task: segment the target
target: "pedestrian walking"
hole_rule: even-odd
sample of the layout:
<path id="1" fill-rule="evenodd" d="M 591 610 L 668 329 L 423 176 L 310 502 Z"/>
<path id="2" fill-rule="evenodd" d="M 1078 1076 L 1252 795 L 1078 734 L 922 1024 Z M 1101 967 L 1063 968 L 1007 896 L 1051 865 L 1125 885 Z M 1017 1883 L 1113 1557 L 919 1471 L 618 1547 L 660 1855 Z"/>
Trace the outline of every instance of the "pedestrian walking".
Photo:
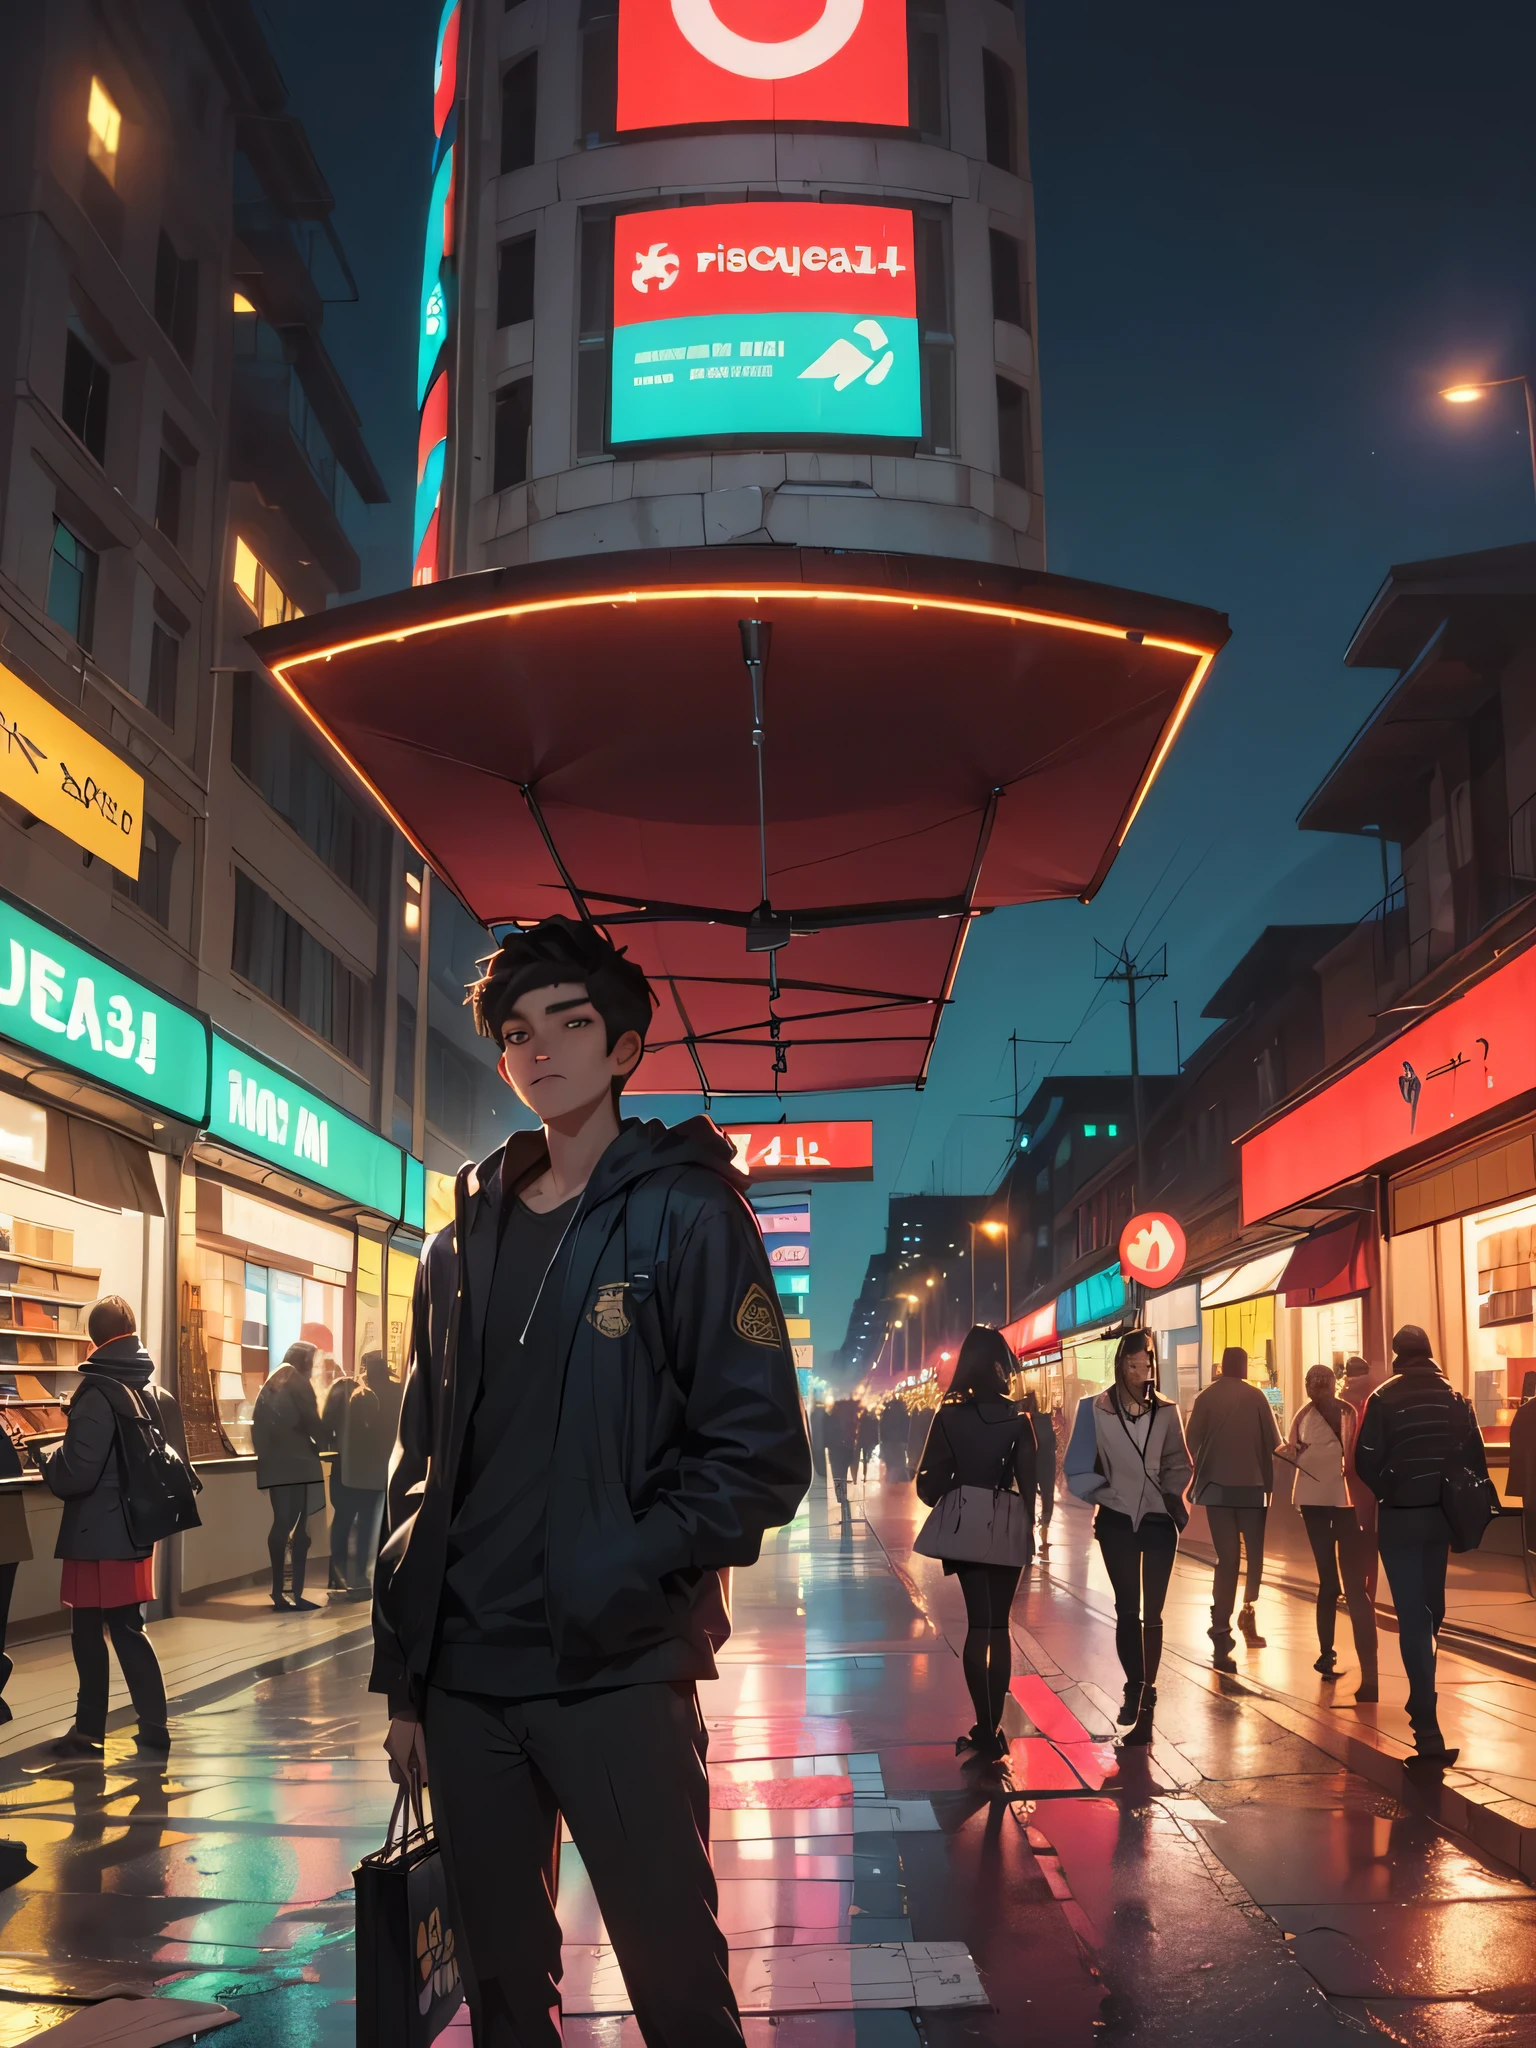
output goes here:
<path id="1" fill-rule="evenodd" d="M 1375 1496 L 1356 1475 L 1352 1450 L 1346 1467 L 1351 1497 L 1364 1541 L 1367 1589 L 1373 1608 L 1377 1597 L 1379 1578 L 1379 1558 L 1377 1542 L 1378 1508 Z M 1355 1409 L 1357 1416 L 1362 1417 L 1370 1395 L 1389 1375 L 1356 1354 L 1346 1360 L 1343 1395 Z"/>
<path id="2" fill-rule="evenodd" d="M 860 1407 L 857 1426 L 857 1444 L 860 1462 L 860 1477 L 867 1483 L 870 1462 L 879 1444 L 880 1432 L 879 1418 L 872 1407 Z"/>
<path id="3" fill-rule="evenodd" d="M 882 1466 L 886 1482 L 904 1483 L 909 1476 L 907 1460 L 910 1418 L 907 1406 L 900 1396 L 893 1394 L 882 1407 L 880 1418 L 880 1442 Z"/>
<path id="4" fill-rule="evenodd" d="M 593 927 L 557 917 L 509 934 L 470 993 L 477 1027 L 501 1048 L 500 1075 L 540 1121 L 456 1176 L 453 1223 L 429 1242 L 415 1284 L 411 1357 L 375 1581 L 373 1689 L 389 1696 L 388 1753 L 399 1783 L 428 1778 L 475 2040 L 483 2048 L 558 2048 L 562 1930 L 555 1906 L 563 1822 L 579 1851 L 627 1989 L 639 2037 L 654 2048 L 743 2048 L 710 1858 L 707 1735 L 696 1692 L 731 1630 L 722 1573 L 757 1560 L 765 1531 L 791 1520 L 810 1483 L 810 1455 L 793 1354 L 765 1247 L 726 1137 L 703 1116 L 674 1127 L 619 1117 L 619 1093 L 641 1057 L 655 1001 L 643 974 Z"/>
<path id="5" fill-rule="evenodd" d="M 376 1551 L 390 1458 L 398 1427 L 399 1391 L 391 1379 L 385 1355 L 374 1350 L 362 1356 L 362 1380 L 347 1382 L 350 1390 L 339 1427 L 337 1468 L 342 1476 L 344 1500 L 356 1524 L 355 1562 L 344 1582 L 348 1597 L 361 1598 L 371 1593 L 370 1575 Z M 342 1564 L 347 1565 L 346 1544 L 341 1549 Z"/>
<path id="6" fill-rule="evenodd" d="M 5 1650 L 10 1611 L 19 1564 L 31 1560 L 33 1553 L 28 1529 L 24 1496 L 18 1487 L 0 1493 L 0 1726 L 13 1719 L 12 1710 L 2 1694 L 15 1666 Z M 0 1479 L 19 1480 L 23 1475 L 22 1457 L 10 1434 L 0 1420 Z"/>
<path id="7" fill-rule="evenodd" d="M 80 1384 L 69 1403 L 65 1438 L 51 1451 L 37 1456 L 45 1485 L 64 1505 L 55 1553 L 62 1561 L 61 1600 L 71 1611 L 71 1647 L 79 1683 L 73 1726 L 51 1746 L 55 1756 L 86 1759 L 103 1756 L 110 1678 L 106 1637 L 110 1637 L 137 1719 L 136 1754 L 157 1761 L 170 1754 L 166 1696 L 159 1663 L 145 1631 L 145 1604 L 154 1597 L 153 1546 L 135 1542 L 124 1504 L 121 1460 L 116 1454 L 119 1418 L 146 1414 L 183 1458 L 186 1444 L 179 1409 L 171 1394 L 151 1386 L 155 1363 L 139 1341 L 134 1310 L 122 1296 L 108 1295 L 93 1305 L 86 1321 L 92 1349 L 80 1363 Z"/>
<path id="8" fill-rule="evenodd" d="M 1255 1607 L 1262 1583 L 1267 1506 L 1274 1489 L 1273 1453 L 1280 1440 L 1272 1407 L 1262 1392 L 1247 1382 L 1248 1354 L 1241 1346 L 1224 1349 L 1219 1378 L 1198 1394 L 1190 1413 L 1187 1445 L 1194 1464 L 1193 1503 L 1205 1509 L 1216 1554 L 1210 1629 L 1214 1669 L 1234 1673 L 1232 1611 L 1244 1560 L 1246 1573 L 1238 1627 L 1251 1649 L 1266 1646 L 1258 1631 Z"/>
<path id="9" fill-rule="evenodd" d="M 836 1500 L 842 1505 L 845 1520 L 851 1518 L 851 1505 L 849 1499 L 849 1484 L 857 1469 L 858 1407 L 852 1397 L 844 1396 L 834 1401 L 828 1413 L 827 1426 L 827 1443 Z"/>
<path id="10" fill-rule="evenodd" d="M 1013 1357 L 998 1330 L 976 1325 L 963 1341 L 950 1388 L 936 1413 L 915 1483 L 918 1498 L 933 1508 L 957 1486 L 995 1492 L 1012 1476 L 1022 1497 L 1022 1522 L 1026 1542 L 1031 1544 L 1037 1480 L 1037 1447 L 1032 1417 L 1008 1397 Z M 942 1570 L 959 1578 L 968 1621 L 961 1662 L 976 1719 L 969 1733 L 956 1741 L 956 1752 L 995 1762 L 1009 1752 L 1000 1724 L 1011 1677 L 1010 1611 L 1025 1564 L 945 1557 Z"/>
<path id="11" fill-rule="evenodd" d="M 1348 1480 L 1358 1428 L 1359 1416 L 1351 1403 L 1337 1398 L 1334 1368 L 1322 1365 L 1309 1368 L 1305 1383 L 1308 1400 L 1296 1416 L 1282 1456 L 1295 1467 L 1293 1501 L 1301 1514 L 1318 1572 L 1316 1618 L 1319 1652 L 1314 1668 L 1328 1680 L 1338 1676 L 1335 1639 L 1341 1587 L 1347 1605 L 1360 1673 L 1356 1704 L 1378 1701 L 1377 1631 L 1374 1608 L 1367 1589 L 1367 1542 L 1351 1498 Z"/>
<path id="12" fill-rule="evenodd" d="M 907 1444 L 907 1469 L 915 1474 L 921 1463 L 934 1411 L 914 1403 L 909 1413 Z"/>
<path id="13" fill-rule="evenodd" d="M 1436 1680 L 1437 1637 L 1444 1620 L 1446 1577 L 1452 1532 L 1441 1505 L 1443 1481 L 1458 1463 L 1487 1479 L 1486 1452 L 1471 1404 L 1444 1379 L 1423 1328 L 1406 1324 L 1393 1336 L 1394 1374 L 1373 1392 L 1365 1407 L 1355 1448 L 1355 1470 L 1379 1501 L 1378 1543 L 1398 1621 L 1400 1652 L 1409 1683 L 1408 1710 L 1416 1747 L 1412 1765 L 1447 1767 L 1459 1753 L 1446 1747 L 1438 1722 Z"/>
<path id="14" fill-rule="evenodd" d="M 299 1341 L 288 1348 L 282 1364 L 261 1387 L 253 1407 L 253 1442 L 257 1460 L 256 1486 L 270 1494 L 272 1522 L 268 1537 L 272 1606 L 282 1611 L 314 1611 L 319 1604 L 304 1597 L 306 1562 L 309 1549 L 308 1516 L 324 1504 L 323 1469 L 319 1454 L 322 1423 L 312 1382 L 316 1352 L 314 1345 Z M 284 1595 L 285 1567 L 291 1559 L 290 1598 Z"/>
<path id="15" fill-rule="evenodd" d="M 1127 1682 L 1117 1719 L 1126 1745 L 1146 1746 L 1152 1738 L 1163 1633 L 1163 1607 L 1182 1529 L 1188 1518 L 1185 1497 L 1193 1472 L 1177 1405 L 1157 1395 L 1154 1338 L 1146 1330 L 1131 1330 L 1118 1341 L 1111 1387 L 1080 1399 L 1062 1469 L 1072 1494 L 1097 1506 L 1094 1533 L 1115 1594 L 1116 1650 Z"/>
<path id="16" fill-rule="evenodd" d="M 827 1405 L 820 1400 L 811 1405 L 808 1424 L 812 1461 L 813 1481 L 824 1483 L 827 1475 Z"/>
<path id="17" fill-rule="evenodd" d="M 359 1382 L 352 1376 L 339 1372 L 327 1388 L 320 1409 L 320 1427 L 317 1446 L 328 1469 L 331 1516 L 328 1591 L 342 1592 L 349 1586 L 348 1559 L 349 1540 L 358 1521 L 358 1505 L 351 1500 L 341 1473 L 340 1445 L 343 1420 L 350 1397 Z M 314 1341 L 305 1334 L 300 1341 Z"/>
<path id="18" fill-rule="evenodd" d="M 1031 1418 L 1037 1446 L 1037 1479 L 1041 1559 L 1048 1557 L 1050 1548 L 1049 1533 L 1053 1514 L 1057 1456 L 1057 1439 L 1055 1426 L 1051 1417 L 1041 1412 L 1037 1394 L 1031 1389 L 1024 1392 L 1022 1403 L 1023 1409 Z"/>

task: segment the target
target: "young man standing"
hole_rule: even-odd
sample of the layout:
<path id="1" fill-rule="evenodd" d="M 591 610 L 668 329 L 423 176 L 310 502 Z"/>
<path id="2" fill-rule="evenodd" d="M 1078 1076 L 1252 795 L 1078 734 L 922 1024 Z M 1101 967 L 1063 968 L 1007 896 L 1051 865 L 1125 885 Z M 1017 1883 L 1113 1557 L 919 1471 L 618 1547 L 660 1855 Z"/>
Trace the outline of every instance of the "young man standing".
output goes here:
<path id="1" fill-rule="evenodd" d="M 413 1345 L 376 1580 L 374 1689 L 389 1694 L 391 1764 L 428 1780 L 449 1876 L 477 2048 L 552 2048 L 560 2041 L 560 1929 L 555 1910 L 563 1816 L 589 1876 L 649 2048 L 741 2048 L 709 1853 L 706 1739 L 695 1691 L 730 1629 L 721 1573 L 756 1560 L 765 1531 L 790 1519 L 810 1483 L 810 1454 L 791 1353 L 767 1258 L 725 1139 L 705 1117 L 674 1127 L 618 1119 L 618 1095 L 642 1054 L 653 1002 L 645 977 L 592 928 L 557 917 L 507 938 L 470 994 L 478 1027 L 502 1046 L 500 1074 L 541 1122 L 457 1177 L 455 1223 L 428 1244 L 414 1294 Z"/>

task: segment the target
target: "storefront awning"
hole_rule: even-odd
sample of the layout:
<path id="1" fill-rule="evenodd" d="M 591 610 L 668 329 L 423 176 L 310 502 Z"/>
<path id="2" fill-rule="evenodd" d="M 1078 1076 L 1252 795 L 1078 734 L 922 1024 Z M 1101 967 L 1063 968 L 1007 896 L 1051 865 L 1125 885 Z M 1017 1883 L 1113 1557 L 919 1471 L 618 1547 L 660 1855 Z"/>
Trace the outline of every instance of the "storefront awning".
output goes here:
<path id="1" fill-rule="evenodd" d="M 1000 1332 L 1016 1357 L 1022 1360 L 1036 1353 L 1056 1348 L 1057 1343 L 1056 1304 L 1053 1300 L 1041 1308 L 1005 1326 Z"/>
<path id="2" fill-rule="evenodd" d="M 1208 1275 L 1200 1282 L 1200 1306 L 1202 1310 L 1225 1306 L 1276 1291 L 1288 1267 L 1294 1248 L 1286 1245 L 1277 1251 L 1266 1253 L 1246 1263 Z"/>
<path id="3" fill-rule="evenodd" d="M 1371 1284 L 1368 1222 L 1362 1217 L 1305 1239 L 1292 1250 L 1282 1280 L 1287 1308 L 1310 1307 L 1362 1295 Z"/>

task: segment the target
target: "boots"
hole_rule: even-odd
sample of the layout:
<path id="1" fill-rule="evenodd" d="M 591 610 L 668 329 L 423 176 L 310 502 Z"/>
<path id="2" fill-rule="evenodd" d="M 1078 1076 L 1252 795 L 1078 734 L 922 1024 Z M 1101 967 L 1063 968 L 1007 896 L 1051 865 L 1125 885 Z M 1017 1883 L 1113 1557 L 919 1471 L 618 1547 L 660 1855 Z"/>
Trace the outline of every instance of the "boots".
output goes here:
<path id="1" fill-rule="evenodd" d="M 1416 1713 L 1409 1707 L 1415 1743 L 1415 1755 L 1405 1760 L 1405 1768 L 1443 1769 L 1454 1765 L 1460 1750 L 1447 1748 L 1438 1725 L 1437 1710 L 1437 1695 L 1431 1695 L 1426 1708 Z"/>
<path id="2" fill-rule="evenodd" d="M 1258 1633 L 1254 1606 L 1253 1602 L 1246 1602 L 1240 1610 L 1237 1620 L 1238 1629 L 1242 1634 L 1248 1647 L 1254 1649 L 1267 1646 L 1267 1640 Z"/>
<path id="3" fill-rule="evenodd" d="M 1144 1685 L 1140 1688 L 1137 1714 L 1133 1725 L 1118 1738 L 1122 1747 L 1149 1747 L 1153 1738 L 1153 1720 L 1157 1695 L 1155 1686 Z"/>
<path id="4" fill-rule="evenodd" d="M 1235 1644 L 1235 1637 L 1232 1632 L 1229 1617 L 1220 1617 L 1214 1605 L 1211 1610 L 1212 1620 L 1208 1633 L 1213 1643 L 1213 1668 L 1223 1673 L 1236 1673 L 1238 1667 L 1232 1655 Z"/>
<path id="5" fill-rule="evenodd" d="M 1124 1690 L 1124 1698 L 1116 1717 L 1119 1726 L 1128 1728 L 1134 1724 L 1139 1715 L 1142 1690 L 1142 1685 L 1135 1681 L 1127 1681 Z"/>
<path id="6" fill-rule="evenodd" d="M 295 1552 L 292 1564 L 292 1594 L 291 1605 L 294 1610 L 313 1611 L 317 1609 L 318 1603 L 307 1600 L 304 1596 L 304 1589 L 307 1553 L 302 1554 Z"/>

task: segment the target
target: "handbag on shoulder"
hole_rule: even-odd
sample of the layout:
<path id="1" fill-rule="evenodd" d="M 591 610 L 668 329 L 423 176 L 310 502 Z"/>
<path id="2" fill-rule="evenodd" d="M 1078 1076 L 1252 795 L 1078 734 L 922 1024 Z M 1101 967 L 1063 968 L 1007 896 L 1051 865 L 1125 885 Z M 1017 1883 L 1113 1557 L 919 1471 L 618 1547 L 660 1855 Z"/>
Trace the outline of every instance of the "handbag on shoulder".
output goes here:
<path id="1" fill-rule="evenodd" d="M 1026 1567 L 1033 1558 L 1033 1525 L 1030 1506 L 1013 1482 L 1017 1438 L 1010 1440 L 996 1487 L 958 1485 L 945 1493 L 931 1510 L 913 1544 L 914 1552 L 951 1562 L 971 1562 Z"/>
<path id="2" fill-rule="evenodd" d="M 382 1849 L 363 1859 L 355 1871 L 357 2040 L 361 2048 L 428 2048 L 457 2012 L 463 1998 L 456 1934 L 450 1913 L 445 1871 L 432 1824 L 424 1812 L 420 1785 L 401 1786 Z"/>

